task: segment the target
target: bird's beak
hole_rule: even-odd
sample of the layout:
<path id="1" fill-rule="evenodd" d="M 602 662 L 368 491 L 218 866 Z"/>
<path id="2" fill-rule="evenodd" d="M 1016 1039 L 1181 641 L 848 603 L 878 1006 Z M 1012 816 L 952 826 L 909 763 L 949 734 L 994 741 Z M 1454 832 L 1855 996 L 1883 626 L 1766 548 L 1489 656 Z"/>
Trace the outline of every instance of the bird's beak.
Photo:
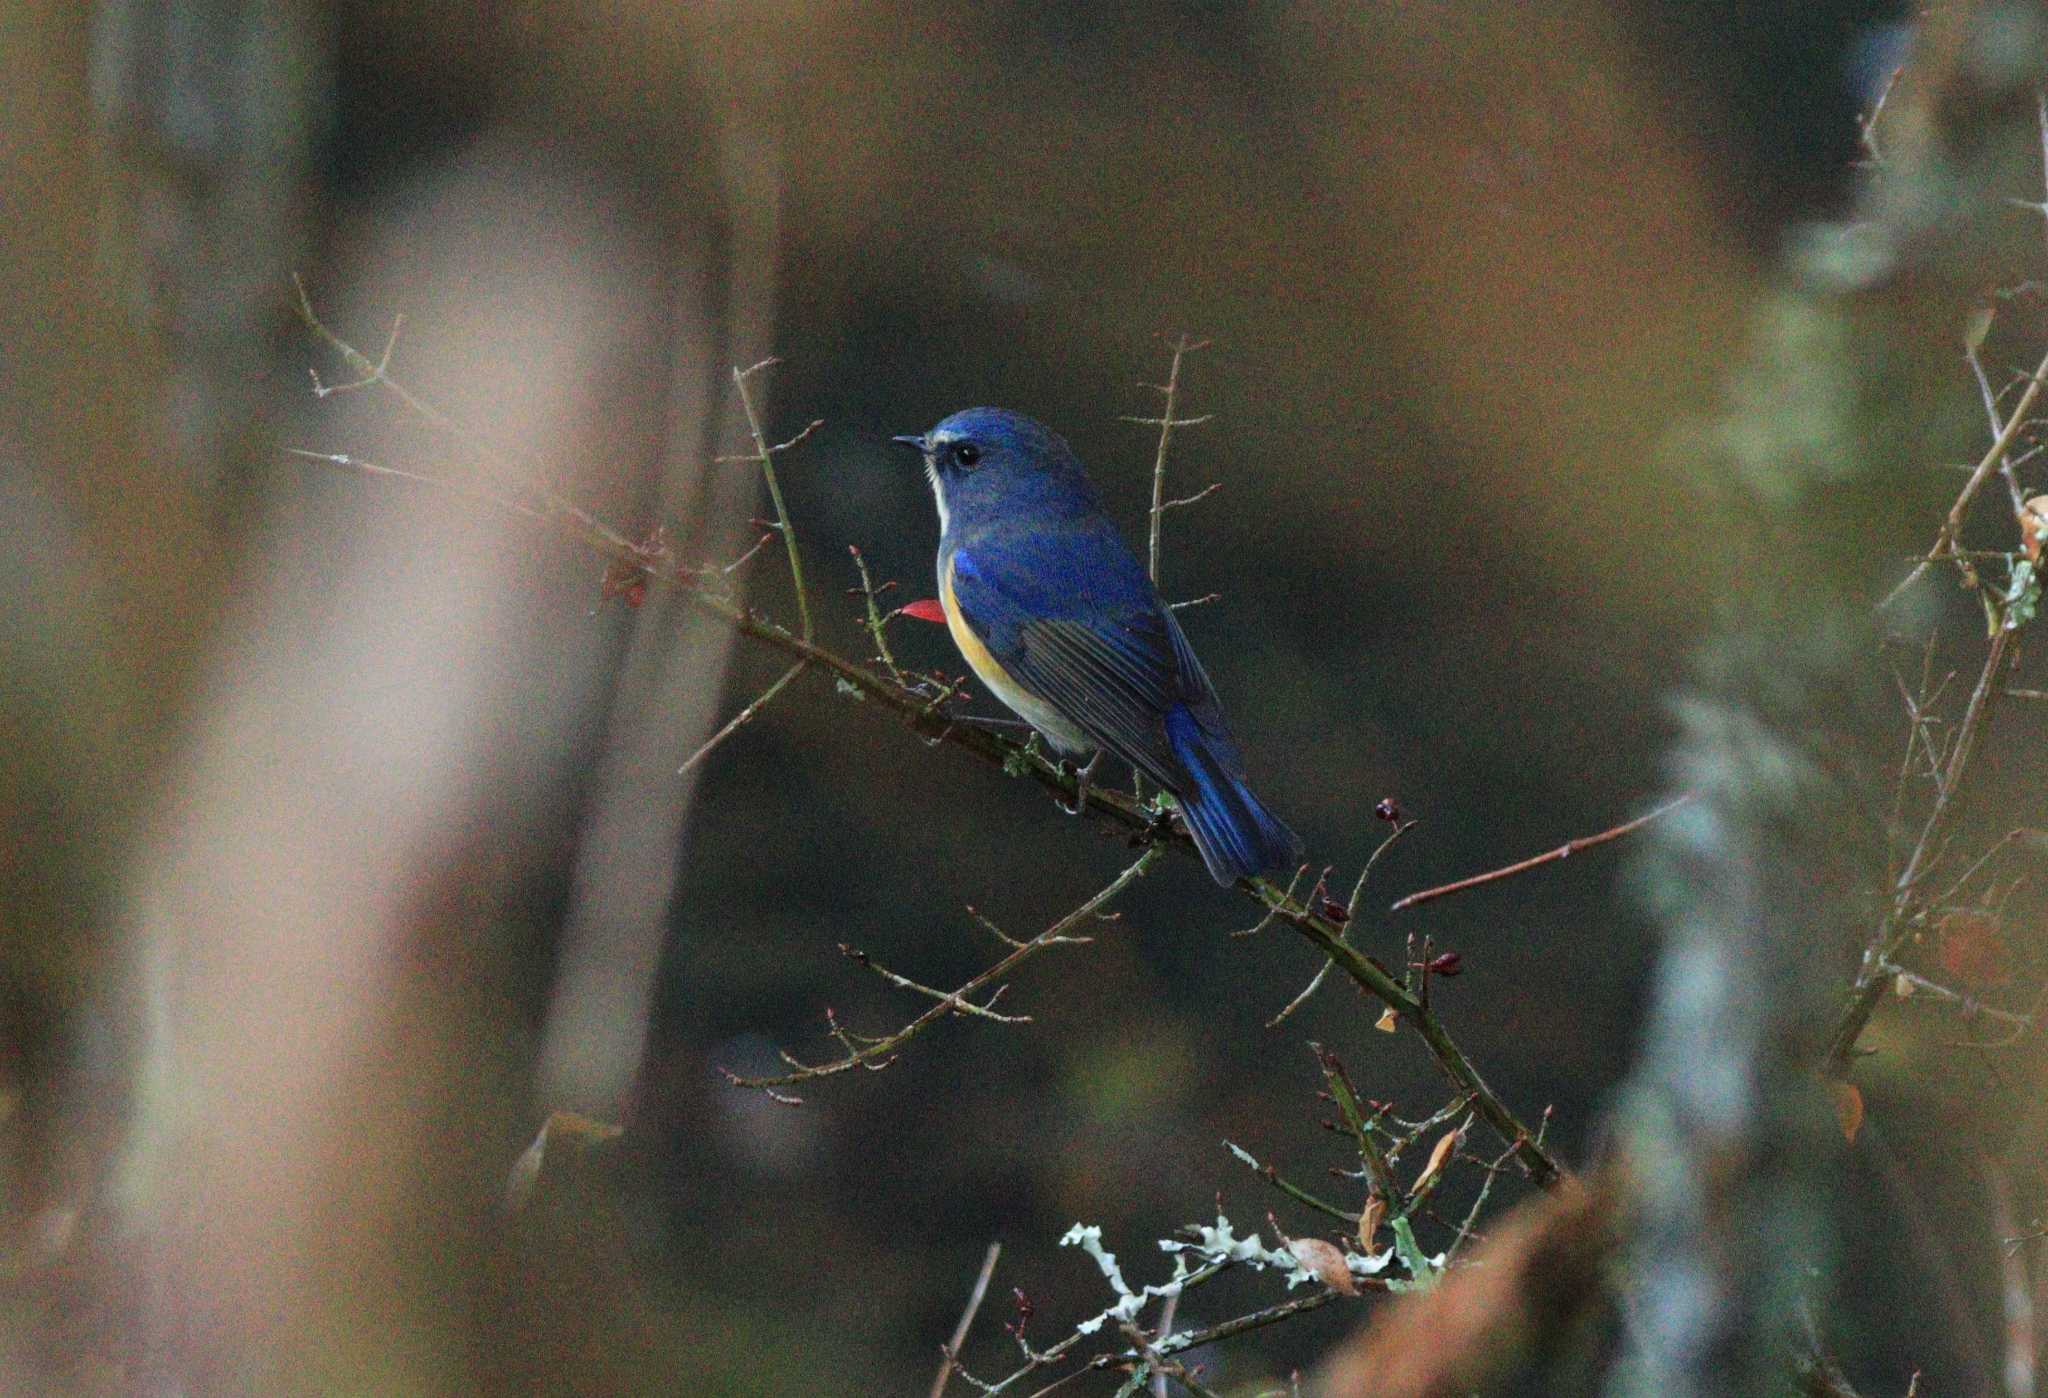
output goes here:
<path id="1" fill-rule="evenodd" d="M 928 455 L 928 444 L 925 436 L 921 434 L 906 434 L 891 437 L 891 441 L 898 445 L 917 452 L 921 455 Z"/>

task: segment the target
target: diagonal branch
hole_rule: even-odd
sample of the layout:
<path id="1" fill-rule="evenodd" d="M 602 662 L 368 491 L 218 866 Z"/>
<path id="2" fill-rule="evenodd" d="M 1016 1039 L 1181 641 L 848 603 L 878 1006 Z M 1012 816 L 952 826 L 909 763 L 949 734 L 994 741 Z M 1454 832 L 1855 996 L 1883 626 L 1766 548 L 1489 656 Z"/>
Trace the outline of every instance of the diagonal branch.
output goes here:
<path id="1" fill-rule="evenodd" d="M 948 745 L 996 769 L 1025 777 L 1072 805 L 1077 799 L 1089 817 L 1142 838 L 1151 849 L 1168 846 L 1195 858 L 1191 837 L 1133 798 L 1093 783 L 1077 792 L 1077 781 L 1031 748 L 974 725 L 955 723 L 944 710 L 950 691 L 935 698 L 906 689 L 878 673 L 754 613 L 728 597 L 707 591 L 699 578 L 667 556 L 645 549 L 536 479 L 548 520 L 605 560 L 677 589 L 690 605 L 731 625 L 736 632 L 832 677 L 842 689 L 895 716 L 933 745 Z M 1237 889 L 1331 957 L 1352 981 L 1412 1024 L 1447 1076 L 1471 1097 L 1475 1110 L 1514 1150 L 1519 1163 L 1535 1182 L 1548 1188 L 1566 1177 L 1550 1151 L 1492 1090 L 1435 1015 L 1375 960 L 1344 942 L 1341 925 L 1261 878 L 1239 880 Z M 385 375 L 378 383 L 431 421 L 457 430 L 449 419 Z M 317 334 L 351 361 L 375 366 L 315 318 L 308 302 L 302 311 Z"/>
<path id="2" fill-rule="evenodd" d="M 1510 865 L 1405 896 L 1393 904 L 1390 910 L 1396 912 L 1475 887 L 1509 878 L 1543 865 L 1563 860 L 1578 852 L 1625 836 L 1651 823 L 1692 800 L 1691 795 L 1681 795 L 1634 819 L 1593 835 L 1575 838 L 1556 848 Z"/>
<path id="3" fill-rule="evenodd" d="M 854 1043 L 843 1033 L 837 1035 L 846 1051 L 841 1058 L 810 1066 L 783 1054 L 792 1067 L 790 1073 L 750 1078 L 721 1069 L 732 1085 L 765 1091 L 783 1101 L 793 1103 L 801 1101 L 776 1090 L 883 1062 L 938 1021 L 960 1013 L 1013 1021 L 1017 1017 L 997 1015 L 970 998 L 1001 980 L 1026 961 L 1052 946 L 1082 940 L 1068 934 L 1092 917 L 1151 868 L 1158 858 L 1158 847 L 1151 847 L 1101 890 L 1032 939 L 1013 943 L 1016 948 L 951 992 L 940 991 L 908 980 L 876 966 L 861 954 L 849 950 L 847 954 L 894 984 L 932 998 L 935 1004 L 894 1033 Z"/>
<path id="4" fill-rule="evenodd" d="M 1965 515 L 1977 492 L 1993 472 L 2006 460 L 2008 452 L 2029 420 L 2029 415 L 2048 375 L 2048 354 L 2044 354 L 2036 369 L 2027 377 L 2026 386 L 2011 414 L 1973 470 L 1952 506 L 1929 551 L 1883 601 L 1885 606 L 1902 594 L 1936 562 L 1954 555 Z"/>

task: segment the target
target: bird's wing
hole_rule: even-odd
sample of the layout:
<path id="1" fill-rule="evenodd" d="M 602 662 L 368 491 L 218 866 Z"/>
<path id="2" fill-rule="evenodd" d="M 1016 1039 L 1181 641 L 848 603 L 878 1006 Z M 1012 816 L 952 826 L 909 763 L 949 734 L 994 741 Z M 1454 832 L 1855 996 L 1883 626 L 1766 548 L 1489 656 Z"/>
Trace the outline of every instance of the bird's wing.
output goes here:
<path id="1" fill-rule="evenodd" d="M 1188 775 L 1168 740 L 1164 718 L 1174 706 L 1187 706 L 1205 725 L 1222 726 L 1208 682 L 1171 616 L 1119 537 L 1091 532 L 1085 536 L 1039 534 L 997 544 L 972 544 L 957 551 L 952 566 L 955 601 L 1005 670 L 1119 758 L 1170 790 L 1183 787 Z"/>

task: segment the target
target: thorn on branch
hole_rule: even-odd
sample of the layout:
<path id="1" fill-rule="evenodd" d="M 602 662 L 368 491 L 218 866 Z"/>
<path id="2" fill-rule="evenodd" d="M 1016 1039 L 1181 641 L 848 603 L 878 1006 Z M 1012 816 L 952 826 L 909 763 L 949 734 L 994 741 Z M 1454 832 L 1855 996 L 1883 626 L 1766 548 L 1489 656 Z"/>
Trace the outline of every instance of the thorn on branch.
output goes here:
<path id="1" fill-rule="evenodd" d="M 1300 879 L 1312 866 L 1304 862 L 1294 873 L 1280 898 L 1269 905 L 1264 916 L 1253 926 L 1232 932 L 1228 936 L 1239 939 L 1253 937 L 1266 930 L 1292 900 L 1295 889 Z"/>
<path id="2" fill-rule="evenodd" d="M 1223 488 L 1224 482 L 1218 481 L 1191 495 L 1163 501 L 1159 508 L 1163 511 L 1181 508 L 1195 504 L 1212 496 Z M 1190 422 L 1198 422 L 1206 419 L 1195 419 Z M 1189 425 L 1188 422 L 1176 425 Z"/>
<path id="3" fill-rule="evenodd" d="M 772 454 L 779 454 L 787 451 L 803 442 L 824 425 L 825 420 L 821 418 L 813 420 L 792 437 L 767 449 Z"/>
<path id="4" fill-rule="evenodd" d="M 772 529 L 762 533 L 754 544 L 730 563 L 717 568 L 721 576 L 729 576 L 760 553 L 763 548 L 776 536 Z"/>
<path id="5" fill-rule="evenodd" d="M 1475 887 L 1506 879 L 1543 865 L 1564 860 L 1576 852 L 1615 840 L 1638 830 L 1688 803 L 1693 799 L 1689 793 L 1664 803 L 1646 814 L 1590 836 L 1578 837 L 1557 848 L 1501 868 L 1407 895 L 1393 904 L 1390 910 L 1396 912 Z"/>

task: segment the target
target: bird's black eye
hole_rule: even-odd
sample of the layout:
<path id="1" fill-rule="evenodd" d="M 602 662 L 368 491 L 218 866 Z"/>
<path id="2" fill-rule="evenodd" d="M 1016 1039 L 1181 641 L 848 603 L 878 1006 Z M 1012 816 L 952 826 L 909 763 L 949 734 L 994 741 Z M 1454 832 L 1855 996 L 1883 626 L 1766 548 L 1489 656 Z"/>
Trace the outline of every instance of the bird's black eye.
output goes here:
<path id="1" fill-rule="evenodd" d="M 979 447 L 970 442 L 964 442 L 955 446 L 953 454 L 956 462 L 961 467 L 971 469 L 978 463 L 981 457 L 981 451 Z"/>

